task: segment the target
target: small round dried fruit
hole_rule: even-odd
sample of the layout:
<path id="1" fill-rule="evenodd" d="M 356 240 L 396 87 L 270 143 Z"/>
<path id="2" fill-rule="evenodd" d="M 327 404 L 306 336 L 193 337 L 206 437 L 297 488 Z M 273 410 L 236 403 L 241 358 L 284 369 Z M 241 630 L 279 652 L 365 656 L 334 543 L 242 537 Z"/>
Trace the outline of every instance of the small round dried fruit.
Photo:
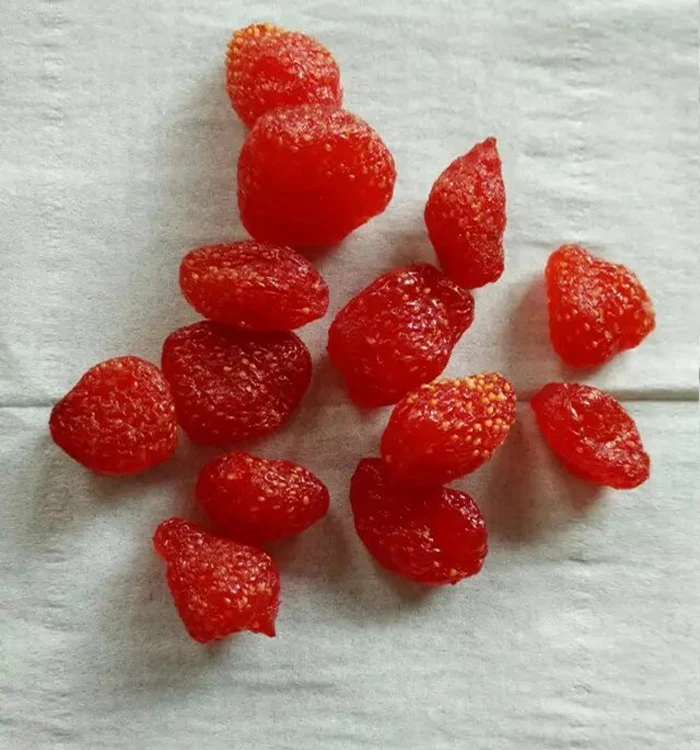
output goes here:
<path id="1" fill-rule="evenodd" d="M 435 268 L 427 264 L 418 264 L 391 271 L 381 276 L 352 299 L 337 314 L 329 330 L 328 351 L 330 358 L 343 373 L 351 398 L 363 406 L 375 406 L 394 403 L 411 390 L 437 377 L 448 363 L 453 347 L 472 322 L 474 305 L 471 293 L 457 285 Z"/>
<path id="2" fill-rule="evenodd" d="M 393 158 L 375 131 L 361 119 L 346 111 L 329 107 L 308 105 L 294 108 L 273 110 L 260 118 L 250 132 L 242 148 L 238 164 L 238 204 L 243 225 L 255 239 L 298 248 L 322 248 L 334 245 L 374 216 L 383 212 L 392 197 L 396 174 Z"/>
<path id="3" fill-rule="evenodd" d="M 187 254 L 180 265 L 180 287 L 185 298 L 204 317 L 229 326 L 251 330 L 293 330 L 325 315 L 328 307 L 328 288 L 321 276 L 307 259 L 290 248 L 252 241 L 243 241 L 235 243 L 201 247 Z"/>
<path id="4" fill-rule="evenodd" d="M 225 444 L 274 432 L 287 421 L 307 390 L 311 376 L 311 359 L 307 348 L 297 336 L 290 332 L 244 332 L 206 321 L 177 329 L 169 335 L 163 346 L 162 362 L 163 372 L 172 389 L 179 423 L 194 442 L 209 444 Z"/>
<path id="5" fill-rule="evenodd" d="M 575 245 L 566 245 L 553 252 L 547 263 L 545 274 L 548 301 L 550 336 L 555 351 L 570 366 L 583 368 L 599 366 L 621 351 L 636 347 L 655 328 L 655 315 L 650 298 L 636 275 L 624 266 L 608 262 Z"/>
<path id="6" fill-rule="evenodd" d="M 217 458 L 206 464 L 200 473 L 196 488 L 196 497 L 219 530 L 227 536 L 241 540 L 259 543 L 281 539 L 302 532 L 326 514 L 329 506 L 329 494 L 325 485 L 310 471 L 287 460 L 269 460 L 241 452 L 233 452 Z"/>
<path id="7" fill-rule="evenodd" d="M 430 239 L 441 265 L 449 276 L 464 287 L 471 289 L 496 281 L 502 274 L 504 267 L 504 257 L 502 241 L 506 223 L 505 189 L 501 172 L 501 163 L 494 138 L 488 138 L 454 161 L 442 172 L 432 187 L 425 209 L 425 221 Z"/>
<path id="8" fill-rule="evenodd" d="M 52 409 L 49 424 L 52 440 L 72 458 L 94 472 L 107 475 L 129 475 L 139 473 L 167 460 L 174 453 L 177 443 L 177 425 L 173 397 L 162 373 L 156 366 L 135 356 L 124 356 L 105 361 L 89 369 L 74 387 Z"/>
<path id="9" fill-rule="evenodd" d="M 549 383 L 536 394 L 531 403 L 541 432 L 548 445 L 570 471 L 581 478 L 594 483 L 620 489 L 631 489 L 641 484 L 649 477 L 650 459 L 644 449 L 635 422 L 616 399 L 609 394 L 590 386 L 568 383 Z"/>
<path id="10" fill-rule="evenodd" d="M 487 534 L 484 522 L 476 503 L 466 493 L 438 486 L 422 488 L 391 483 L 385 464 L 379 459 L 368 459 L 360 461 L 352 478 L 350 496 L 356 530 L 368 550 L 380 565 L 393 572 L 409 579 L 432 585 L 453 584 L 480 571 L 487 553 Z"/>
<path id="11" fill-rule="evenodd" d="M 254 24 L 235 31 L 228 46 L 226 60 L 226 88 L 234 109 L 244 123 L 250 126 L 267 111 L 280 107 L 293 107 L 305 104 L 319 104 L 339 107 L 342 101 L 342 92 L 338 65 L 328 50 L 312 37 L 269 24 Z"/>
<path id="12" fill-rule="evenodd" d="M 170 518 L 157 527 L 153 540 L 156 553 L 167 563 L 167 582 L 179 614 L 190 636 L 199 643 L 207 643 L 241 631 L 251 631 L 273 637 L 275 633 L 275 622 L 279 606 L 280 577 L 276 565 L 266 553 L 258 549 L 210 534 L 196 525 L 177 518 Z"/>
<path id="13" fill-rule="evenodd" d="M 475 470 L 488 460 L 502 443 L 515 420 L 515 392 L 511 384 L 499 373 L 486 373 L 458 379 L 439 381 L 425 385 L 407 396 L 395 406 L 381 440 L 381 453 L 394 479 L 422 484 L 443 484 Z"/>

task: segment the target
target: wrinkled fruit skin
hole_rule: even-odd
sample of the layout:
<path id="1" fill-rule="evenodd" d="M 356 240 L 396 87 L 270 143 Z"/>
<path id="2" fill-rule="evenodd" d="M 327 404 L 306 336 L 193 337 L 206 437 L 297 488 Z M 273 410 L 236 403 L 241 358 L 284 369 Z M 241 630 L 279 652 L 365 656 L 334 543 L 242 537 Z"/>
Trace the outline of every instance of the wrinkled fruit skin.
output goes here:
<path id="1" fill-rule="evenodd" d="M 478 507 L 470 496 L 462 492 L 438 486 L 422 488 L 402 486 L 391 482 L 385 464 L 379 459 L 362 459 L 358 465 L 351 481 L 350 499 L 356 530 L 371 555 L 385 568 L 405 578 L 432 585 L 453 584 L 480 571 L 488 550 L 485 524 Z"/>
<path id="2" fill-rule="evenodd" d="M 186 255 L 180 266 L 180 285 L 183 295 L 196 311 L 205 317 L 229 326 L 250 330 L 293 330 L 325 315 L 328 307 L 328 287 L 320 275 L 308 260 L 290 248 L 252 241 L 243 241 L 230 244 L 200 247 Z"/>
<path id="3" fill-rule="evenodd" d="M 324 516 L 329 506 L 329 494 L 325 485 L 311 472 L 287 460 L 270 460 L 253 456 L 243 452 L 233 452 L 217 458 L 205 465 L 200 473 L 196 488 L 196 497 L 220 532 L 230 537 L 259 543 L 277 540 L 300 533 Z"/>
<path id="4" fill-rule="evenodd" d="M 624 266 L 607 262 L 574 245 L 565 245 L 553 252 L 544 271 L 548 300 L 550 336 L 555 351 L 569 365 L 582 368 L 599 366 L 621 351 L 635 347 L 655 328 L 655 315 L 650 298 L 636 275 Z"/>
<path id="5" fill-rule="evenodd" d="M 167 582 L 179 614 L 190 636 L 199 643 L 207 643 L 241 631 L 251 631 L 273 637 L 279 604 L 280 579 L 278 570 L 272 559 L 261 550 L 210 534 L 196 525 L 177 518 L 172 518 L 163 522 L 157 527 L 153 540 L 155 551 L 167 563 Z"/>
<path id="6" fill-rule="evenodd" d="M 432 187 L 425 209 L 424 217 L 430 239 L 440 263 L 447 274 L 456 282 L 468 289 L 476 288 L 497 281 L 504 269 L 503 236 L 506 224 L 505 190 L 495 138 L 488 138 L 454 161 L 441 173 Z"/>
<path id="7" fill-rule="evenodd" d="M 423 484 L 442 484 L 474 471 L 490 458 L 506 437 L 515 420 L 515 392 L 511 384 L 500 374 L 488 373 L 457 379 L 439 381 L 422 386 L 398 403 L 392 413 L 381 440 L 381 453 L 394 480 Z"/>
<path id="8" fill-rule="evenodd" d="M 650 459 L 645 451 L 635 423 L 619 402 L 610 395 L 593 387 L 569 383 L 550 383 L 540 390 L 531 403 L 540 430 L 547 444 L 569 470 L 581 478 L 594 483 L 620 489 L 634 488 L 646 481 L 650 472 Z"/>
<path id="9" fill-rule="evenodd" d="M 292 332 L 243 332 L 206 321 L 178 329 L 169 335 L 163 346 L 162 361 L 163 372 L 172 389 L 179 423 L 194 442 L 206 444 L 225 444 L 274 432 L 287 421 L 307 390 L 311 376 L 311 357 L 304 343 Z"/>
<path id="10" fill-rule="evenodd" d="M 471 293 L 455 284 L 438 270 L 427 264 L 417 264 L 384 274 L 353 298 L 336 316 L 329 330 L 328 349 L 330 358 L 343 374 L 352 400 L 364 406 L 376 406 L 395 403 L 407 393 L 422 384 L 431 381 L 445 369 L 454 346 L 473 321 L 474 303 Z"/>
<path id="11" fill-rule="evenodd" d="M 262 114 L 279 107 L 293 107 L 305 104 L 325 105 L 339 107 L 342 102 L 342 92 L 338 65 L 328 50 L 316 40 L 302 33 L 290 31 L 270 24 L 254 24 L 235 31 L 227 49 L 226 66 L 226 87 L 233 108 L 244 123 L 250 127 Z"/>
<path id="12" fill-rule="evenodd" d="M 273 110 L 259 119 L 250 132 L 242 148 L 238 164 L 238 205 L 244 227 L 255 239 L 298 248 L 322 248 L 334 245 L 374 216 L 383 212 L 392 197 L 396 174 L 393 158 L 375 131 L 362 120 L 349 112 L 328 107 L 310 105 L 289 109 Z"/>
<path id="13" fill-rule="evenodd" d="M 138 357 L 126 356 L 108 360 L 89 369 L 75 386 L 52 409 L 49 424 L 51 435 L 55 443 L 72 458 L 90 470 L 104 475 L 130 475 L 139 473 L 167 460 L 174 453 L 177 443 L 177 426 L 174 401 L 167 382 L 156 366 Z"/>

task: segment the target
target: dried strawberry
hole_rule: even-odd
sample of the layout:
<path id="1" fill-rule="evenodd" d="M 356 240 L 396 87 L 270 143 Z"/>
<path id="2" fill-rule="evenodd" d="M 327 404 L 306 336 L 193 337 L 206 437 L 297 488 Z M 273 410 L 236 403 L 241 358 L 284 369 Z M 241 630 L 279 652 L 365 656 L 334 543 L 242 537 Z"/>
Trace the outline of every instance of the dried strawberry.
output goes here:
<path id="1" fill-rule="evenodd" d="M 443 274 L 428 264 L 418 264 L 391 271 L 381 276 L 352 299 L 336 316 L 329 330 L 328 347 L 329 356 L 344 375 L 351 398 L 362 405 L 375 406 L 394 403 L 412 389 L 437 377 L 447 365 L 453 347 L 472 322 L 474 306 L 471 293 L 455 284 Z"/>
<path id="2" fill-rule="evenodd" d="M 459 379 L 439 381 L 422 386 L 398 403 L 392 413 L 381 440 L 381 453 L 394 479 L 422 484 L 442 484 L 474 471 L 489 459 L 505 438 L 515 419 L 515 393 L 511 384 L 500 374 L 489 372 Z"/>
<path id="3" fill-rule="evenodd" d="M 324 516 L 329 507 L 329 494 L 325 485 L 311 472 L 287 460 L 271 460 L 253 456 L 243 452 L 233 452 L 217 458 L 205 465 L 200 473 L 196 489 L 197 499 L 221 532 L 231 537 L 256 542 L 267 542 L 300 533 Z"/>
<path id="4" fill-rule="evenodd" d="M 157 366 L 137 357 L 125 356 L 105 361 L 89 369 L 78 382 L 52 409 L 49 425 L 52 438 L 70 457 L 93 471 L 108 475 L 127 475 L 139 473 L 168 459 L 174 452 L 177 442 L 177 426 L 173 397 L 167 383 Z"/>
<path id="5" fill-rule="evenodd" d="M 194 442 L 209 444 L 224 444 L 273 432 L 287 421 L 308 387 L 311 375 L 311 358 L 304 343 L 292 332 L 244 332 L 206 321 L 178 329 L 169 335 L 163 346 L 162 362 L 163 372 L 172 389 L 179 423 Z"/>
<path id="6" fill-rule="evenodd" d="M 391 481 L 385 465 L 381 460 L 368 458 L 360 461 L 352 478 L 350 496 L 356 530 L 368 550 L 380 565 L 401 576 L 424 583 L 436 585 L 453 584 L 480 571 L 487 553 L 487 532 L 479 508 L 470 496 L 462 492 L 438 486 L 421 488 L 395 484 Z"/>
<path id="7" fill-rule="evenodd" d="M 328 306 L 328 287 L 320 275 L 308 260 L 290 248 L 252 241 L 244 241 L 231 244 L 200 247 L 187 254 L 180 265 L 180 287 L 187 301 L 202 315 L 215 321 L 238 328 L 254 330 L 289 330 L 300 327 L 324 315 Z"/>
<path id="8" fill-rule="evenodd" d="M 385 209 L 392 197 L 396 173 L 392 156 L 377 134 L 364 121 L 347 111 L 321 106 L 309 105 L 295 108 L 273 110 L 259 119 L 250 132 L 242 148 L 238 165 L 238 204 L 244 226 L 255 239 L 300 248 L 323 248 L 339 242 L 351 232 Z"/>
<path id="9" fill-rule="evenodd" d="M 339 67 L 329 51 L 312 37 L 269 24 L 254 24 L 235 31 L 228 46 L 226 61 L 226 87 L 233 107 L 243 122 L 250 126 L 263 114 L 274 108 L 314 104 L 340 106 L 342 99 Z"/>
<path id="10" fill-rule="evenodd" d="M 261 550 L 210 534 L 196 525 L 179 518 L 170 518 L 157 527 L 153 540 L 156 552 L 167 563 L 167 582 L 179 614 L 190 636 L 199 643 L 207 643 L 246 630 L 273 637 L 279 604 L 280 579 L 278 570 L 272 559 Z"/>
<path id="11" fill-rule="evenodd" d="M 628 489 L 638 486 L 649 478 L 650 460 L 644 449 L 635 422 L 616 399 L 609 394 L 590 386 L 568 383 L 549 383 L 536 394 L 531 403 L 540 429 L 548 445 L 570 471 L 585 480 L 619 489 Z"/>
<path id="12" fill-rule="evenodd" d="M 458 283 L 469 289 L 479 287 L 497 280 L 504 270 L 504 257 L 502 240 L 506 224 L 505 190 L 501 172 L 501 164 L 494 138 L 488 138 L 454 161 L 442 172 L 433 185 L 425 209 L 425 221 L 430 239 L 440 262 L 446 273 Z"/>
<path id="13" fill-rule="evenodd" d="M 624 266 L 608 262 L 575 245 L 565 245 L 552 253 L 546 266 L 545 275 L 548 300 L 550 335 L 554 349 L 566 363 L 575 367 L 592 367 L 600 365 L 621 351 L 635 347 L 655 328 L 655 315 L 650 298 L 636 275 Z"/>

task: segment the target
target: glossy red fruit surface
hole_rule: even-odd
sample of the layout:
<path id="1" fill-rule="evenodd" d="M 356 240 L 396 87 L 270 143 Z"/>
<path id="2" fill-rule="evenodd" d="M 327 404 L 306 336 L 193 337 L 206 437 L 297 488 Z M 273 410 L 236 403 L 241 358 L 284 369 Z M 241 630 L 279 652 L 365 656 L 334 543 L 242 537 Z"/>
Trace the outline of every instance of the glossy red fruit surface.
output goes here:
<path id="1" fill-rule="evenodd" d="M 167 582 L 179 614 L 190 636 L 199 643 L 207 643 L 241 631 L 261 633 L 271 637 L 275 635 L 275 622 L 279 605 L 280 578 L 276 565 L 266 553 L 256 548 L 212 535 L 196 525 L 177 518 L 171 518 L 158 525 L 153 540 L 155 551 L 167 564 Z"/>
<path id="2" fill-rule="evenodd" d="M 368 550 L 381 566 L 401 576 L 424 583 L 436 585 L 453 584 L 480 571 L 487 553 L 487 533 L 481 513 L 472 498 L 465 493 L 438 486 L 423 488 L 400 486 L 392 483 L 383 460 L 368 458 L 360 461 L 352 478 L 350 496 L 356 530 Z"/>
<path id="3" fill-rule="evenodd" d="M 649 296 L 637 277 L 625 266 L 611 263 L 593 255 L 583 248 L 573 245 L 565 245 L 554 251 L 547 262 L 545 277 L 548 300 L 550 337 L 555 351 L 569 365 L 582 368 L 599 366 L 621 351 L 635 347 L 655 328 L 655 314 Z"/>
<path id="4" fill-rule="evenodd" d="M 373 406 L 395 403 L 409 391 L 437 377 L 445 369 L 454 346 L 473 321 L 474 303 L 470 292 L 458 286 L 438 270 L 427 264 L 418 264 L 391 271 L 381 276 L 347 303 L 338 313 L 329 329 L 328 350 L 330 358 L 343 374 L 351 397 L 362 406 Z"/>
<path id="5" fill-rule="evenodd" d="M 307 348 L 297 336 L 290 332 L 245 332 L 205 321 L 178 329 L 169 335 L 163 346 L 162 361 L 163 372 L 172 389 L 179 423 L 193 441 L 206 444 L 225 444 L 274 432 L 287 421 L 307 390 L 311 376 L 311 359 Z"/>
<path id="6" fill-rule="evenodd" d="M 328 308 L 328 287 L 316 269 L 306 258 L 290 248 L 252 241 L 243 241 L 229 244 L 200 247 L 187 254 L 181 263 L 179 278 L 183 296 L 204 317 L 233 327 L 250 330 L 292 330 L 323 316 Z"/>
<path id="7" fill-rule="evenodd" d="M 89 369 L 78 382 L 54 407 L 51 413 L 49 425 L 52 438 L 69 456 L 90 470 L 107 475 L 127 475 L 139 473 L 168 459 L 174 453 L 177 443 L 177 425 L 174 402 L 169 386 L 160 370 L 154 364 L 133 356 L 125 356 L 108 360 Z"/>
<path id="8" fill-rule="evenodd" d="M 503 236 L 506 224 L 505 190 L 495 138 L 489 138 L 475 146 L 466 154 L 453 161 L 439 176 L 432 187 L 425 209 L 424 217 L 429 236 L 443 269 L 456 282 L 469 289 L 479 287 L 497 280 L 502 274 L 504 266 Z"/>
<path id="9" fill-rule="evenodd" d="M 197 499 L 221 533 L 231 537 L 261 543 L 280 539 L 300 533 L 324 516 L 329 506 L 329 493 L 324 483 L 308 470 L 290 461 L 265 459 L 242 452 L 233 452 L 216 458 L 204 466 L 199 476 L 196 489 Z"/>
<path id="10" fill-rule="evenodd" d="M 228 46 L 226 60 L 226 87 L 233 108 L 244 123 L 250 126 L 263 114 L 275 108 L 314 104 L 340 107 L 342 100 L 339 68 L 331 53 L 315 39 L 307 35 L 269 24 L 253 24 L 235 31 Z"/>
<path id="11" fill-rule="evenodd" d="M 396 174 L 393 158 L 385 145 L 374 130 L 362 120 L 347 111 L 329 107 L 308 105 L 289 109 L 273 110 L 259 119 L 250 132 L 242 148 L 238 164 L 238 204 L 243 225 L 254 239 L 300 248 L 324 248 L 336 244 L 357 228 L 384 210 L 392 197 Z"/>
<path id="12" fill-rule="evenodd" d="M 393 410 L 381 440 L 381 452 L 391 474 L 396 480 L 421 484 L 443 484 L 475 470 L 488 461 L 507 435 L 515 420 L 515 392 L 512 385 L 499 373 L 483 373 L 459 379 L 438 381 L 422 386 L 401 400 Z"/>
<path id="13" fill-rule="evenodd" d="M 629 489 L 638 486 L 649 478 L 650 460 L 645 451 L 635 422 L 616 399 L 603 391 L 589 386 L 570 383 L 549 383 L 531 401 L 541 433 L 548 445 L 570 471 L 585 480 L 619 489 Z"/>

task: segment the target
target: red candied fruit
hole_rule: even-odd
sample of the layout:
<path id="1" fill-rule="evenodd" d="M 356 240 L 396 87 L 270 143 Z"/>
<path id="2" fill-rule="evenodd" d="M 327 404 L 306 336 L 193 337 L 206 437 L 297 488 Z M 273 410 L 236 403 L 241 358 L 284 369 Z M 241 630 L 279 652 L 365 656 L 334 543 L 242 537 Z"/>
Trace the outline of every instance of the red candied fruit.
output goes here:
<path id="1" fill-rule="evenodd" d="M 495 138 L 489 138 L 475 146 L 466 154 L 453 161 L 435 181 L 426 204 L 424 217 L 430 239 L 440 263 L 447 274 L 458 283 L 470 289 L 494 282 L 501 276 L 504 268 L 503 236 L 506 224 L 505 190 Z"/>
<path id="2" fill-rule="evenodd" d="M 207 643 L 241 631 L 250 631 L 274 637 L 276 616 L 278 612 L 280 584 L 279 572 L 273 560 L 261 550 L 210 534 L 196 525 L 178 518 L 170 518 L 157 527 L 153 540 L 155 551 L 167 563 L 167 582 L 179 615 L 191 637 L 201 643 Z"/>
<path id="3" fill-rule="evenodd" d="M 358 465 L 351 481 L 350 497 L 355 526 L 358 534 L 372 556 L 385 568 L 405 578 L 432 585 L 453 584 L 480 571 L 488 550 L 485 524 L 478 507 L 471 497 L 463 492 L 438 486 L 422 488 L 393 484 L 381 459 L 362 459 Z"/>
<path id="4" fill-rule="evenodd" d="M 308 260 L 290 248 L 252 241 L 243 241 L 235 243 L 201 247 L 187 254 L 180 265 L 180 287 L 185 298 L 204 317 L 237 328 L 253 330 L 293 330 L 325 315 L 328 307 L 328 287 L 318 272 Z"/>
<path id="5" fill-rule="evenodd" d="M 439 381 L 424 385 L 406 397 L 395 406 L 381 440 L 381 453 L 394 479 L 421 484 L 442 484 L 474 471 L 487 461 L 504 440 L 515 421 L 515 392 L 511 384 L 499 373 L 488 373 L 457 379 Z"/>
<path id="6" fill-rule="evenodd" d="M 274 110 L 263 116 L 256 122 L 243 145 L 238 164 L 238 204 L 243 225 L 255 239 L 300 248 L 324 248 L 338 243 L 354 230 L 385 209 L 392 197 L 396 174 L 393 158 L 375 131 L 361 119 L 346 111 L 329 107 L 309 105 L 295 108 Z"/>
<path id="7" fill-rule="evenodd" d="M 78 382 L 52 409 L 49 424 L 52 440 L 72 458 L 90 470 L 104 475 L 130 475 L 139 473 L 167 460 L 174 453 L 177 443 L 177 425 L 174 402 L 170 389 L 160 370 L 153 364 L 134 356 L 125 356 L 107 360 L 89 369 Z"/>
<path id="8" fill-rule="evenodd" d="M 593 255 L 583 248 L 573 245 L 565 245 L 553 252 L 548 260 L 545 273 L 548 301 L 550 336 L 555 351 L 570 366 L 583 368 L 599 366 L 621 351 L 636 347 L 655 328 L 655 316 L 651 300 L 636 275 L 623 265 L 614 264 Z"/>
<path id="9" fill-rule="evenodd" d="M 628 489 L 636 487 L 648 479 L 650 471 L 650 459 L 644 449 L 635 422 L 616 399 L 609 394 L 590 386 L 568 383 L 549 383 L 536 394 L 531 403 L 540 430 L 547 444 L 569 470 L 581 478 L 594 483 L 620 489 Z"/>
<path id="10" fill-rule="evenodd" d="M 458 286 L 429 264 L 417 264 L 385 273 L 348 302 L 336 316 L 329 330 L 328 347 L 329 356 L 343 374 L 352 399 L 363 406 L 375 406 L 395 403 L 409 391 L 435 378 L 444 370 L 454 346 L 473 321 L 474 302 L 470 292 Z"/>
<path id="11" fill-rule="evenodd" d="M 262 114 L 275 108 L 312 104 L 340 106 L 342 102 L 342 92 L 338 65 L 328 50 L 312 37 L 269 24 L 253 24 L 235 31 L 228 46 L 226 60 L 226 87 L 233 108 L 244 123 L 250 127 Z"/>
<path id="12" fill-rule="evenodd" d="M 297 336 L 290 332 L 244 332 L 206 321 L 175 330 L 164 342 L 162 357 L 163 372 L 172 389 L 179 423 L 194 442 L 208 444 L 225 444 L 274 432 L 288 420 L 307 389 L 311 379 L 311 359 L 307 348 Z"/>
<path id="13" fill-rule="evenodd" d="M 205 465 L 199 475 L 196 490 L 197 499 L 219 530 L 227 536 L 259 543 L 282 539 L 302 532 L 325 515 L 329 506 L 329 494 L 325 485 L 311 472 L 287 460 L 270 460 L 253 456 L 243 452 L 233 452 L 217 458 Z"/>

